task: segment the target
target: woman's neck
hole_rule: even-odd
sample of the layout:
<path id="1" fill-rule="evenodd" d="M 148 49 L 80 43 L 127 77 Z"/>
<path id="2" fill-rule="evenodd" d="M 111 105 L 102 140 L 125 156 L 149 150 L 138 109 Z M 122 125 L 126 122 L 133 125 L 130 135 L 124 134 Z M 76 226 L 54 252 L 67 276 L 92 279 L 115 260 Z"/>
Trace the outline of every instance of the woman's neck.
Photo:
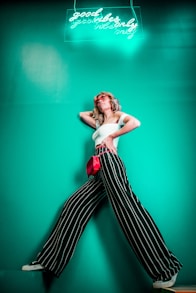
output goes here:
<path id="1" fill-rule="evenodd" d="M 113 111 L 109 110 L 110 111 L 104 111 L 103 116 L 104 120 L 103 118 L 103 122 L 104 124 L 111 123 L 116 123 L 118 119 L 117 118 L 117 117 Z"/>
<path id="2" fill-rule="evenodd" d="M 110 109 L 105 111 L 104 111 L 103 115 L 104 117 L 104 121 L 107 120 L 108 120 L 114 116 L 114 112 Z"/>

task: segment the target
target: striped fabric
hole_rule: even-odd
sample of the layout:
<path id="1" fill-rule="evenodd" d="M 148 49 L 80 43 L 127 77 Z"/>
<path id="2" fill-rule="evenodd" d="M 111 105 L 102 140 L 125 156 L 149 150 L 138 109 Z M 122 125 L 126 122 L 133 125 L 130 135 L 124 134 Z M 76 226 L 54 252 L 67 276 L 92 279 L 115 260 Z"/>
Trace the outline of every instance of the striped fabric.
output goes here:
<path id="1" fill-rule="evenodd" d="M 139 260 L 150 277 L 154 280 L 164 280 L 170 278 L 179 271 L 182 266 L 178 259 L 169 251 L 156 225 L 147 211 L 142 205 L 132 190 L 127 178 L 125 167 L 119 156 L 109 152 L 105 152 L 108 148 L 102 147 L 96 150 L 97 154 L 102 153 L 100 157 L 101 163 L 101 170 L 95 177 L 90 179 L 82 186 L 66 201 L 61 214 L 51 234 L 37 258 L 38 262 L 59 277 L 65 267 L 74 253 L 77 244 L 88 221 L 102 200 L 107 197 L 113 209 L 119 223 L 131 247 L 134 251 Z"/>

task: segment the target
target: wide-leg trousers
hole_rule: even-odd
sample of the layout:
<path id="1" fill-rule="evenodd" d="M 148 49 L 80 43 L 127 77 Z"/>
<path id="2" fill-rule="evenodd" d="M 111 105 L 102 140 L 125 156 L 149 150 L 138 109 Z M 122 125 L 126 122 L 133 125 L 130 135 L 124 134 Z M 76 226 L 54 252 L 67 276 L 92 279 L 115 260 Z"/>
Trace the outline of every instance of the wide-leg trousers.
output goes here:
<path id="1" fill-rule="evenodd" d="M 76 246 L 88 221 L 103 199 L 107 197 L 119 223 L 130 245 L 149 276 L 154 280 L 164 280 L 170 278 L 179 271 L 182 265 L 173 253 L 168 249 L 160 232 L 154 221 L 147 211 L 142 205 L 136 195 L 134 194 L 127 178 L 126 171 L 124 164 L 118 155 L 107 151 L 106 147 L 102 147 L 96 150 L 97 154 L 101 153 L 100 157 L 101 165 L 101 169 L 95 177 L 90 179 L 76 191 L 73 195 L 69 197 L 65 203 L 59 218 L 43 248 L 39 253 L 36 260 L 56 276 L 59 277 L 65 267 L 74 253 Z"/>

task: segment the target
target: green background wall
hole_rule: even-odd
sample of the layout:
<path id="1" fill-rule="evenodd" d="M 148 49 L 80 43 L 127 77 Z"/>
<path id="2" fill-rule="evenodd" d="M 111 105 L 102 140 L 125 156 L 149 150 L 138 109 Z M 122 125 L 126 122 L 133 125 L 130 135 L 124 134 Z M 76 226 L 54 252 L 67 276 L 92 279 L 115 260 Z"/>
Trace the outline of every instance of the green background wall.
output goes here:
<path id="1" fill-rule="evenodd" d="M 177 280 L 178 284 L 196 284 L 196 213 L 195 146 L 196 140 L 195 123 L 196 95 L 195 78 L 195 35 L 196 31 L 194 10 L 195 6 L 183 3 L 162 3 L 162 8 L 140 0 L 135 4 L 141 6 L 144 32 L 142 39 L 129 42 L 105 45 L 97 43 L 64 43 L 64 28 L 66 9 L 73 8 L 73 3 L 63 2 L 49 3 L 45 1 L 41 4 L 35 2 L 1 5 L 1 54 L 0 131 L 0 223 L 1 227 L 0 248 L 0 288 L 2 293 L 19 292 L 31 292 L 104 293 L 151 292 L 152 283 L 132 252 L 123 236 L 107 202 L 96 213 L 88 225 L 80 241 L 74 256 L 59 279 L 52 279 L 44 274 L 33 272 L 26 273 L 20 271 L 22 265 L 33 260 L 49 234 L 67 197 L 88 179 L 85 173 L 85 163 L 93 151 L 93 144 L 91 140 L 92 130 L 80 122 L 77 112 L 92 109 L 94 95 L 103 90 L 111 91 L 121 102 L 122 110 L 141 119 L 141 127 L 121 138 L 119 152 L 126 165 L 129 178 L 134 191 L 151 214 L 159 227 L 169 247 L 179 258 L 184 266 Z M 129 5 L 125 2 L 104 2 L 106 6 Z M 78 7 L 93 6 L 92 3 L 78 2 Z"/>

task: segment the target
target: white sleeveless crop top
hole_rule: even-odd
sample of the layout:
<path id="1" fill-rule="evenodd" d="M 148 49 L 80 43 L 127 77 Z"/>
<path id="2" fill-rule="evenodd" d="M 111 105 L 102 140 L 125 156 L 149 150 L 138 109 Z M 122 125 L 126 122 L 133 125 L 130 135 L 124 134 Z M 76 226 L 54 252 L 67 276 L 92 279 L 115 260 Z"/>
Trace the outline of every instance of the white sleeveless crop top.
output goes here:
<path id="1" fill-rule="evenodd" d="M 119 129 L 124 125 L 123 121 L 126 116 L 129 114 L 123 113 L 120 117 L 119 121 L 117 123 L 113 123 L 103 124 L 100 126 L 98 124 L 96 131 L 93 133 L 92 138 L 95 142 L 95 147 L 100 144 L 102 143 L 102 142 L 105 138 Z M 119 139 L 119 137 L 116 137 L 113 141 L 115 148 L 117 148 Z"/>

